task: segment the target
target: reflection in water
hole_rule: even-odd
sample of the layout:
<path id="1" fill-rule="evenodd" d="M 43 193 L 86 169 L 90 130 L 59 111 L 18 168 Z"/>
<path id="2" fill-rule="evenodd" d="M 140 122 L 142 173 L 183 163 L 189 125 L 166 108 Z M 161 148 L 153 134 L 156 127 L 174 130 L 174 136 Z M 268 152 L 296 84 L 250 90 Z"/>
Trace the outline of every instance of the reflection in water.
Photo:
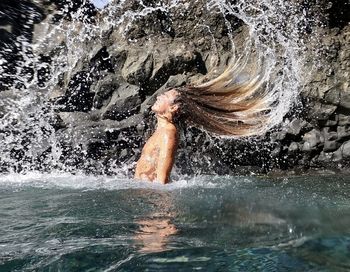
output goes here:
<path id="1" fill-rule="evenodd" d="M 136 243 L 140 246 L 139 252 L 144 253 L 151 253 L 160 252 L 166 250 L 169 241 L 169 237 L 176 234 L 178 231 L 175 225 L 171 223 L 171 219 L 159 218 L 149 218 L 142 220 L 136 222 L 139 224 L 139 229 L 136 234 L 134 238 Z"/>
<path id="2" fill-rule="evenodd" d="M 149 213 L 134 221 L 139 226 L 133 238 L 139 252 L 144 253 L 154 253 L 163 251 L 168 249 L 169 240 L 171 236 L 176 234 L 178 231 L 176 227 L 172 222 L 176 215 L 174 201 L 172 195 L 167 192 L 159 192 L 155 193 L 148 190 L 141 190 L 137 193 L 139 194 L 139 199 L 147 199 L 148 205 L 151 209 Z"/>

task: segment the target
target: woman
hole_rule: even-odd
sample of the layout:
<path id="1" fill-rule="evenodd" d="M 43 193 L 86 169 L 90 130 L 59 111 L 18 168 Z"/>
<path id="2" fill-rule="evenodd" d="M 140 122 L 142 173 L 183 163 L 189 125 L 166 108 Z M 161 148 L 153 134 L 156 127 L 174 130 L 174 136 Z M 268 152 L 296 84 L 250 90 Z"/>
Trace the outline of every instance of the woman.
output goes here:
<path id="1" fill-rule="evenodd" d="M 257 135 L 263 133 L 266 127 L 266 123 L 269 116 L 269 109 L 273 100 L 271 96 L 261 89 L 264 79 L 262 73 L 256 76 L 250 78 L 244 77 L 240 66 L 237 63 L 230 66 L 218 77 L 206 83 L 195 86 L 188 86 L 171 89 L 158 97 L 152 108 L 157 117 L 157 126 L 155 132 L 146 143 L 142 151 L 141 157 L 137 163 L 135 174 L 136 179 L 160 182 L 164 184 L 169 182 L 169 177 L 174 161 L 178 140 L 176 121 L 181 117 L 192 124 L 215 134 L 222 136 L 246 136 Z"/>
<path id="2" fill-rule="evenodd" d="M 157 100 L 152 107 L 152 111 L 156 113 L 157 119 L 157 127 L 153 135 L 149 138 L 144 147 L 136 168 L 135 174 L 135 178 L 139 179 L 152 181 L 156 180 L 164 184 L 169 182 L 169 177 L 174 161 L 178 138 L 177 129 L 174 123 L 174 115 L 178 112 L 179 106 L 175 101 L 179 94 L 176 90 L 171 90 L 157 97 Z"/>

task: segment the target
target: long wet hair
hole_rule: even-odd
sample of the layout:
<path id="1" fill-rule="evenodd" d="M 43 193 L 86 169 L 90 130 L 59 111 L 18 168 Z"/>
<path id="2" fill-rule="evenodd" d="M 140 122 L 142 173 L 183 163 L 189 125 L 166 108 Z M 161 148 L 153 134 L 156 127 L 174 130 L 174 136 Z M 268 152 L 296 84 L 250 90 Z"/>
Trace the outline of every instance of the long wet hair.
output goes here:
<path id="1" fill-rule="evenodd" d="M 272 103 L 271 97 L 266 91 L 266 89 L 263 69 L 248 74 L 242 73 L 242 66 L 237 62 L 229 65 L 221 75 L 205 83 L 177 88 L 179 95 L 175 102 L 180 104 L 180 114 L 193 125 L 205 130 L 221 136 L 245 136 L 260 135 L 264 133 L 267 125 L 268 117 Z"/>

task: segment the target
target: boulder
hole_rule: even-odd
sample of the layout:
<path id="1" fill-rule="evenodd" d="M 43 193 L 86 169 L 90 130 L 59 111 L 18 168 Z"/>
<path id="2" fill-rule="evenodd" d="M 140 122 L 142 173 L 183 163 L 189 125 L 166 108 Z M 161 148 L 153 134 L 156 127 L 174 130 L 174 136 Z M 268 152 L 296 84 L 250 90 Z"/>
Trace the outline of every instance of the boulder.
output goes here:
<path id="1" fill-rule="evenodd" d="M 107 106 L 111 99 L 114 92 L 117 91 L 123 81 L 120 77 L 115 75 L 116 74 L 108 74 L 108 75 L 99 81 L 98 81 L 96 85 L 92 86 L 91 91 L 95 93 L 93 104 L 94 108 L 99 109 L 100 109 L 104 106 Z"/>
<path id="2" fill-rule="evenodd" d="M 299 146 L 298 143 L 294 142 L 293 142 L 289 145 L 288 150 L 290 152 L 294 152 L 299 150 Z"/>
<path id="3" fill-rule="evenodd" d="M 323 151 L 326 152 L 332 152 L 338 149 L 340 145 L 337 141 L 333 140 L 335 141 L 325 141 Z"/>
<path id="4" fill-rule="evenodd" d="M 340 93 L 340 101 L 339 105 L 344 108 L 348 110 L 350 110 L 350 89 L 348 88 L 349 89 Z"/>
<path id="5" fill-rule="evenodd" d="M 143 50 L 136 50 L 134 51 L 130 51 L 127 58 L 122 70 L 122 76 L 128 83 L 140 86 L 144 83 L 148 81 L 151 76 L 153 67 L 153 55 Z"/>
<path id="6" fill-rule="evenodd" d="M 313 129 L 313 130 L 305 134 L 304 135 L 302 138 L 304 142 L 303 145 L 302 150 L 305 151 L 311 151 L 315 149 L 319 146 L 324 144 L 324 138 L 320 131 Z"/>
<path id="7" fill-rule="evenodd" d="M 287 134 L 295 135 L 299 135 L 300 133 L 302 128 L 306 126 L 306 121 L 303 120 L 298 118 L 295 118 L 289 123 L 287 128 L 286 131 Z"/>
<path id="8" fill-rule="evenodd" d="M 341 141 L 342 142 L 349 137 L 350 137 L 350 127 L 346 126 L 338 126 L 337 129 L 338 141 Z"/>
<path id="9" fill-rule="evenodd" d="M 332 114 L 336 111 L 337 107 L 336 105 L 326 104 L 322 103 L 318 101 L 313 101 L 308 104 L 309 111 L 308 116 L 310 116 L 310 120 L 314 120 L 324 122 L 326 122 Z"/>
<path id="10" fill-rule="evenodd" d="M 341 153 L 342 151 L 342 156 L 345 158 L 350 158 L 350 141 L 346 141 L 348 142 L 343 143 L 341 147 L 340 146 Z"/>
<path id="11" fill-rule="evenodd" d="M 341 126 L 345 126 L 350 125 L 350 115 L 340 114 L 339 113 L 338 118 L 339 118 L 338 125 Z"/>
<path id="12" fill-rule="evenodd" d="M 102 119 L 108 119 L 120 121 L 138 112 L 140 108 L 141 104 L 141 100 L 139 94 L 139 90 L 140 90 L 138 86 L 132 85 L 126 83 L 121 85 L 113 95 L 109 103 L 103 111 L 102 115 Z"/>

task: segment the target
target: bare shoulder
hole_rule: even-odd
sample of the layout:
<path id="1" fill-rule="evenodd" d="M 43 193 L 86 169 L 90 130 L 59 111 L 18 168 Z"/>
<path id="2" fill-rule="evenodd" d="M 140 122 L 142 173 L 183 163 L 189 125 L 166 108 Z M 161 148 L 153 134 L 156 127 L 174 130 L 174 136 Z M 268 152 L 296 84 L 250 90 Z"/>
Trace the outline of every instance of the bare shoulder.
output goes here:
<path id="1" fill-rule="evenodd" d="M 171 124 L 170 124 L 166 126 L 164 130 L 164 133 L 166 136 L 173 137 L 177 135 L 177 129 L 175 125 Z"/>
<path id="2" fill-rule="evenodd" d="M 172 124 L 168 126 L 162 128 L 160 132 L 159 137 L 158 139 L 162 141 L 164 143 L 168 143 L 166 144 L 172 143 L 176 143 L 178 138 L 177 128 Z"/>

